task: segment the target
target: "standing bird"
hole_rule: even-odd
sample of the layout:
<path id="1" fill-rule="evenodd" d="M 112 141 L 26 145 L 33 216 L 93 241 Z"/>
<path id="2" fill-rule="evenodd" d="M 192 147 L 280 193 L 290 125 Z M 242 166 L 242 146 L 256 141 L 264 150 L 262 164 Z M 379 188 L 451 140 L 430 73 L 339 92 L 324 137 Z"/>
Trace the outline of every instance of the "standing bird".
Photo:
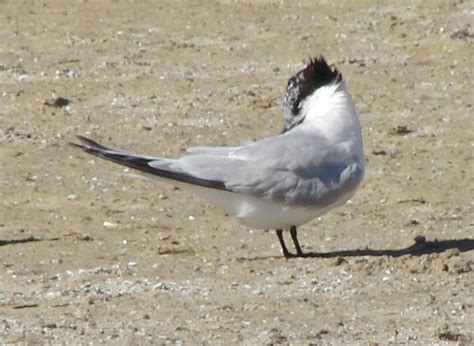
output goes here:
<path id="1" fill-rule="evenodd" d="M 362 134 L 354 103 L 339 72 L 329 66 L 323 57 L 311 59 L 305 67 L 289 79 L 283 102 L 285 126 L 281 134 L 241 146 L 231 147 L 195 147 L 187 150 L 189 155 L 174 159 L 137 155 L 109 147 L 82 136 L 76 137 L 83 143 L 71 145 L 88 153 L 140 171 L 150 177 L 175 184 L 208 200 L 235 217 L 245 225 L 255 228 L 275 230 L 285 258 L 305 256 L 297 240 L 297 227 L 343 204 L 353 196 L 364 175 L 364 160 Z M 288 251 L 283 236 L 283 230 L 289 230 L 296 250 L 296 256 Z"/>

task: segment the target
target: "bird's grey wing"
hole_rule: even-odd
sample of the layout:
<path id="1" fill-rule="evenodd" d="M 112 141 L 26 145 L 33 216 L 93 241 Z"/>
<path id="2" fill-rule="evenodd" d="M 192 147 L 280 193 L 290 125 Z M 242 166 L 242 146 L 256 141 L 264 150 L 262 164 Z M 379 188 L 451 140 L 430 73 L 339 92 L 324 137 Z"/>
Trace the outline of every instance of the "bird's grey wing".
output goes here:
<path id="1" fill-rule="evenodd" d="M 305 134 L 294 131 L 261 141 L 252 146 L 237 151 L 234 155 L 249 157 L 251 162 L 247 167 L 243 167 L 244 172 L 226 181 L 226 187 L 234 191 L 253 194 L 270 200 L 289 204 L 312 205 L 322 200 L 332 182 L 339 173 L 341 169 L 339 162 L 334 162 L 335 147 L 329 143 L 325 137 L 319 134 Z"/>
<path id="2" fill-rule="evenodd" d="M 227 190 L 254 195 L 254 196 L 284 203 L 308 205 L 332 203 L 332 198 L 336 198 L 355 181 L 360 170 L 355 159 L 343 147 L 331 145 L 324 136 L 316 134 L 311 135 L 299 133 L 296 131 L 258 141 L 246 146 L 235 148 L 226 152 L 222 150 L 218 156 L 214 152 L 184 156 L 178 160 L 158 161 L 151 164 L 155 167 L 188 174 L 203 179 L 222 182 Z"/>
<path id="3" fill-rule="evenodd" d="M 195 147 L 191 147 L 186 149 L 186 153 L 197 155 L 201 154 L 214 156 L 212 155 L 221 156 L 226 156 L 233 151 L 234 151 L 240 148 L 241 147 L 214 147 L 199 146 Z"/>
<path id="4" fill-rule="evenodd" d="M 203 179 L 220 180 L 226 185 L 238 188 L 240 185 L 253 184 L 261 179 L 266 179 L 268 174 L 272 174 L 276 171 L 284 169 L 292 169 L 291 166 L 295 164 L 297 157 L 292 157 L 291 151 L 296 150 L 305 150 L 305 148 L 299 148 L 298 145 L 305 146 L 310 143 L 303 143 L 294 136 L 285 135 L 285 137 L 277 136 L 268 138 L 239 147 L 200 147 L 191 149 L 192 154 L 173 160 L 160 160 L 150 163 L 153 167 L 178 172 L 189 174 Z M 297 147 L 296 149 L 292 149 L 293 145 Z"/>
<path id="5" fill-rule="evenodd" d="M 155 176 L 180 182 L 205 187 L 248 194 L 257 197 L 290 204 L 312 205 L 330 202 L 332 192 L 343 189 L 357 176 L 358 165 L 345 156 L 344 150 L 330 145 L 324 137 L 315 135 L 300 135 L 295 130 L 279 136 L 269 138 L 219 154 L 196 154 L 184 156 L 178 159 L 166 159 L 132 154 L 125 151 L 111 148 L 84 137 L 78 137 L 83 144 L 71 144 L 88 153 Z"/>

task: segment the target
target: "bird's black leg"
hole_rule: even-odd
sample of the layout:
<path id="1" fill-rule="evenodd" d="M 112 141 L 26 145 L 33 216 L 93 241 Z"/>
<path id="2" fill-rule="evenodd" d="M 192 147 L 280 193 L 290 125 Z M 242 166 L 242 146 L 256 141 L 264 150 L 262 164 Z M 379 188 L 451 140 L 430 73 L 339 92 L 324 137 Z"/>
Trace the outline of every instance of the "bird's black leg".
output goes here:
<path id="1" fill-rule="evenodd" d="M 282 249 L 283 255 L 287 258 L 291 257 L 291 255 L 288 250 L 285 244 L 282 233 L 283 233 L 283 230 L 281 229 L 277 229 L 276 232 L 277 235 Z"/>
<path id="2" fill-rule="evenodd" d="M 291 226 L 290 231 L 291 236 L 295 247 L 296 248 L 297 256 L 304 256 L 304 255 L 303 251 L 302 251 L 297 238 L 297 230 L 296 226 Z"/>

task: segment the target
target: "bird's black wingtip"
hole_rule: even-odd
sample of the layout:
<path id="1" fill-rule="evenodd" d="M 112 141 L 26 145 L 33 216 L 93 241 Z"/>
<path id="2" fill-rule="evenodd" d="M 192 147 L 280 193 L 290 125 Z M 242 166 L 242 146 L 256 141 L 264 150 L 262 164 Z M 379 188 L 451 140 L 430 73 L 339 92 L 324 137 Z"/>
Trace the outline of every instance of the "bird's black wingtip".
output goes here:
<path id="1" fill-rule="evenodd" d="M 100 143 L 82 135 L 76 135 L 76 137 L 80 143 L 76 143 L 72 142 L 69 143 L 70 146 L 84 150 L 90 150 L 105 151 L 109 150 L 118 151 L 110 147 L 105 146 Z"/>
<path id="2" fill-rule="evenodd" d="M 77 143 L 72 142 L 68 142 L 68 144 L 69 146 L 75 148 L 84 149 L 86 148 L 82 145 Z"/>
<path id="3" fill-rule="evenodd" d="M 189 174 L 163 169 L 153 167 L 148 163 L 159 159 L 130 154 L 125 152 L 107 147 L 86 137 L 77 134 L 77 138 L 82 144 L 71 142 L 68 144 L 71 146 L 80 149 L 85 152 L 93 155 L 122 165 L 131 168 L 153 175 L 185 183 L 222 190 L 228 190 L 223 182 L 214 180 L 209 180 L 193 176 Z"/>
<path id="4" fill-rule="evenodd" d="M 76 138 L 81 142 L 88 147 L 96 149 L 107 150 L 109 150 L 112 149 L 96 141 L 84 136 L 80 135 L 76 135 Z"/>

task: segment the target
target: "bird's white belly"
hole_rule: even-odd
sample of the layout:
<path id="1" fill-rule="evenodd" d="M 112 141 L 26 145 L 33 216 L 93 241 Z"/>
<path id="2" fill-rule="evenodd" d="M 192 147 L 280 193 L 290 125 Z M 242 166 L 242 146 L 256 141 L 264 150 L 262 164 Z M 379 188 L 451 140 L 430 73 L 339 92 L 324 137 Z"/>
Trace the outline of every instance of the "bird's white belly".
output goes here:
<path id="1" fill-rule="evenodd" d="M 252 201 L 245 201 L 241 203 L 239 213 L 234 216 L 243 224 L 250 227 L 262 229 L 286 229 L 292 226 L 298 226 L 310 221 L 315 218 L 323 214 L 325 211 L 321 209 L 313 209 L 305 207 L 289 206 L 259 200 L 255 203 Z"/>
<path id="2" fill-rule="evenodd" d="M 238 219 L 241 223 L 249 227 L 260 229 L 286 229 L 292 226 L 299 226 L 308 222 L 345 203 L 355 194 L 358 184 L 355 184 L 352 189 L 341 195 L 331 204 L 323 207 L 312 205 L 305 206 L 277 203 L 270 200 L 257 198 L 251 195 L 204 187 L 181 182 L 174 181 L 173 184 L 193 193 L 215 205 L 222 210 Z M 169 180 L 147 174 L 142 175 L 153 180 L 169 183 Z"/>
<path id="3" fill-rule="evenodd" d="M 308 222 L 334 208 L 343 204 L 354 195 L 355 189 L 346 194 L 339 197 L 336 202 L 328 206 L 323 207 L 311 206 L 298 206 L 276 203 L 269 200 L 260 199 L 253 196 L 214 189 L 203 188 L 198 186 L 186 184 L 186 189 L 211 202 L 221 209 L 237 218 L 243 224 L 252 228 L 265 229 L 286 229 L 292 226 L 298 226 Z"/>

